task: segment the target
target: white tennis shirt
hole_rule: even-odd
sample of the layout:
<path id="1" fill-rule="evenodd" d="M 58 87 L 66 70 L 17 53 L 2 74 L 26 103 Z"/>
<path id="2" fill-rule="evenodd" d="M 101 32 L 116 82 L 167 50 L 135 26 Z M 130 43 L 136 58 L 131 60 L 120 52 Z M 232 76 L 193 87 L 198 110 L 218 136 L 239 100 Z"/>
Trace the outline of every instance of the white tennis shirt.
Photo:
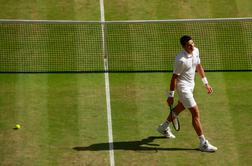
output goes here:
<path id="1" fill-rule="evenodd" d="M 188 87 L 189 88 L 194 88 L 194 82 L 196 67 L 199 63 L 200 64 L 199 52 L 198 48 L 194 47 L 192 54 L 188 54 L 185 50 L 181 51 L 176 57 L 176 61 L 175 61 L 173 73 L 177 75 L 178 75 L 177 82 L 177 86 L 181 87 L 181 88 L 185 87 L 184 88 Z"/>

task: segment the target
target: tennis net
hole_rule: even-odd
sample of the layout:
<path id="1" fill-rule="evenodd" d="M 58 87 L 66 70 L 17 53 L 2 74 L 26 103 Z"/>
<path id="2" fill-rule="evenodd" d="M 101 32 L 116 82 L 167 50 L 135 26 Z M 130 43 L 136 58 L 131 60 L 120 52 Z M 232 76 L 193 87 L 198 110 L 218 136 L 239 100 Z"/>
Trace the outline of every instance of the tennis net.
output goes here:
<path id="1" fill-rule="evenodd" d="M 252 18 L 231 18 L 229 19 L 201 19 L 141 21 L 108 21 L 104 22 L 94 21 L 51 21 L 7 20 L 0 20 L 0 72 L 79 72 L 104 72 L 104 58 L 107 58 L 109 72 L 159 72 L 172 71 L 174 61 L 176 55 L 181 49 L 179 42 L 179 38 L 185 34 L 191 35 L 200 51 L 201 60 L 206 71 L 252 71 Z M 104 32 L 102 29 L 102 23 L 105 27 Z M 104 51 L 104 44 L 106 51 Z"/>

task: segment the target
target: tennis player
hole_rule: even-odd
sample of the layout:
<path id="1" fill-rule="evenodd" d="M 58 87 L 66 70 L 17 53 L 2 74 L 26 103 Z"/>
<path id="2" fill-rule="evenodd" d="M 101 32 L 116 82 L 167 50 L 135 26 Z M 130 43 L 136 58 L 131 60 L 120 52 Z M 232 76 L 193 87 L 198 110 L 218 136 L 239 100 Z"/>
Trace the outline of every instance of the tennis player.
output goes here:
<path id="1" fill-rule="evenodd" d="M 190 110 L 192 117 L 192 123 L 195 130 L 199 138 L 200 142 L 199 149 L 206 152 L 213 152 L 217 150 L 217 147 L 211 145 L 205 137 L 203 133 L 202 126 L 200 120 L 200 112 L 195 100 L 193 96 L 195 72 L 197 70 L 203 82 L 208 94 L 212 94 L 213 90 L 211 86 L 209 85 L 203 68 L 200 63 L 199 52 L 198 48 L 195 47 L 194 42 L 190 36 L 185 35 L 180 38 L 180 42 L 184 50 L 179 53 L 176 57 L 176 61 L 174 67 L 173 73 L 170 84 L 170 90 L 167 101 L 168 105 L 173 105 L 174 99 L 174 94 L 176 89 L 179 100 L 177 104 L 174 109 L 174 113 L 177 115 L 186 109 Z M 157 130 L 163 135 L 169 138 L 175 138 L 169 127 L 169 125 L 172 120 L 171 113 L 167 118 L 165 122 L 160 125 Z"/>

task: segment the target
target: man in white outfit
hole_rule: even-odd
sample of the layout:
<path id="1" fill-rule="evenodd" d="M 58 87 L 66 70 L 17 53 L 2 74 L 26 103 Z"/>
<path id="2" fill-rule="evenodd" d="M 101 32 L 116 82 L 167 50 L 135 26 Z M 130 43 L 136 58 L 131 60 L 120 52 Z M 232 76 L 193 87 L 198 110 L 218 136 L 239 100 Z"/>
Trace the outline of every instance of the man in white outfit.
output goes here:
<path id="1" fill-rule="evenodd" d="M 201 77 L 205 87 L 206 87 L 208 94 L 211 94 L 213 91 L 212 87 L 208 83 L 203 67 L 200 63 L 199 52 L 198 48 L 195 47 L 194 42 L 190 36 L 185 35 L 180 38 L 180 42 L 184 50 L 179 53 L 176 57 L 176 61 L 174 67 L 173 73 L 170 84 L 170 90 L 167 101 L 168 105 L 173 105 L 174 99 L 174 94 L 176 89 L 176 91 L 179 99 L 178 103 L 174 109 L 174 112 L 177 116 L 181 112 L 186 108 L 189 109 L 192 115 L 192 123 L 195 130 L 199 138 L 200 142 L 199 148 L 201 151 L 212 152 L 216 152 L 217 148 L 209 143 L 204 136 L 201 124 L 200 119 L 199 109 L 193 96 L 195 72 L 197 69 L 197 71 Z M 172 121 L 172 117 L 173 116 L 169 115 L 164 123 L 161 124 L 157 129 L 160 133 L 169 138 L 175 138 L 170 129 L 168 124 Z"/>

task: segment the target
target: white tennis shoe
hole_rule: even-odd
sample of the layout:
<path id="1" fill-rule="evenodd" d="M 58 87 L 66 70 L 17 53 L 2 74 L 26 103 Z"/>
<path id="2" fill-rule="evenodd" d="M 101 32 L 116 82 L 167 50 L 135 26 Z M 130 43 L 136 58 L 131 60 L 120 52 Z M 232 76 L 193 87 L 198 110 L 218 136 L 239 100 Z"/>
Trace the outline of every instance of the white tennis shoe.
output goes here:
<path id="1" fill-rule="evenodd" d="M 199 150 L 203 152 L 213 152 L 217 151 L 218 148 L 212 145 L 206 140 L 205 142 L 201 143 L 200 142 Z"/>
<path id="2" fill-rule="evenodd" d="M 168 126 L 166 129 L 162 127 L 162 125 L 161 123 L 157 129 L 157 131 L 163 135 L 168 138 L 176 138 L 174 134 L 173 136 L 173 134 Z"/>

